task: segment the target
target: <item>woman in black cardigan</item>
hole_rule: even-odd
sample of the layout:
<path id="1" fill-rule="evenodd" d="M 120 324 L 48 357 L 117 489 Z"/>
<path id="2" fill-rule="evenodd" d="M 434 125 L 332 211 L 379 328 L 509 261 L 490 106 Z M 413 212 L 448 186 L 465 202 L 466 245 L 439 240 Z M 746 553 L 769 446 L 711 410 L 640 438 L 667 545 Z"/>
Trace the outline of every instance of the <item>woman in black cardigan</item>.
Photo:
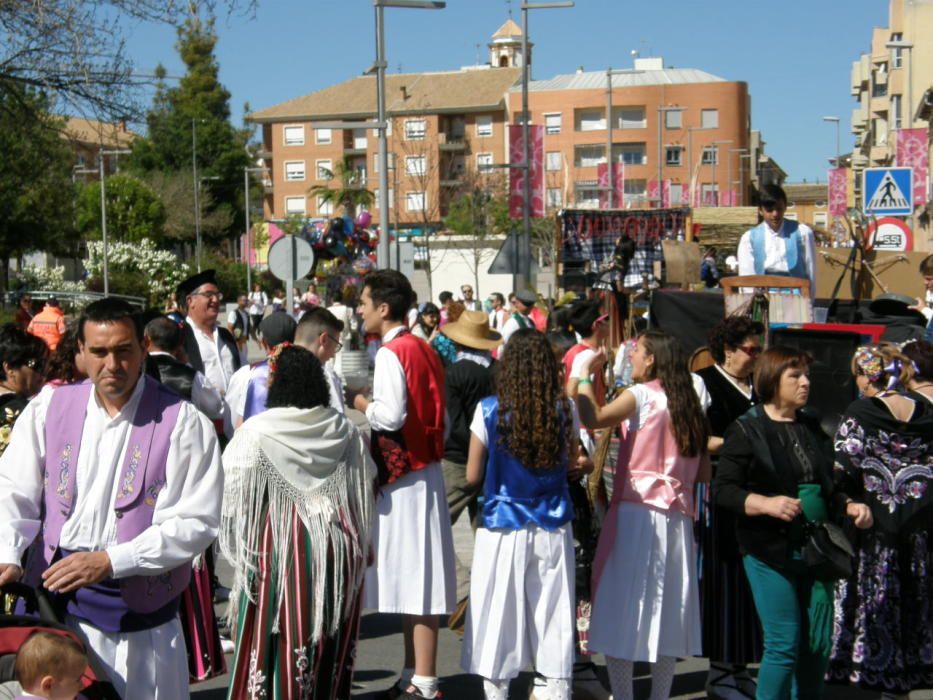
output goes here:
<path id="1" fill-rule="evenodd" d="M 714 483 L 715 503 L 736 513 L 736 537 L 764 633 L 764 652 L 758 677 L 757 700 L 815 700 L 821 698 L 832 632 L 832 585 L 814 579 L 801 560 L 804 520 L 827 520 L 835 498 L 832 483 L 832 443 L 821 431 L 818 422 L 801 412 L 809 397 L 809 355 L 796 350 L 778 347 L 765 351 L 758 360 L 754 377 L 755 390 L 762 403 L 749 410 L 727 430 Z M 859 528 L 871 526 L 871 513 L 864 504 L 845 503 L 845 512 Z"/>

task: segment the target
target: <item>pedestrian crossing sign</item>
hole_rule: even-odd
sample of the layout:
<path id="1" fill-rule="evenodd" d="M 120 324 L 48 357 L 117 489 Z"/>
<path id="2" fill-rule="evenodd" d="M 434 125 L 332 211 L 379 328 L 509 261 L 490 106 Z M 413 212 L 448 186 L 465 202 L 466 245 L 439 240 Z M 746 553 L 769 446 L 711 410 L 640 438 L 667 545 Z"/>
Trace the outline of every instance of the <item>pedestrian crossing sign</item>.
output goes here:
<path id="1" fill-rule="evenodd" d="M 885 216 L 901 216 L 913 214 L 913 195 L 912 168 L 906 167 L 889 167 L 887 168 L 868 168 L 863 171 L 863 210 L 866 215 Z"/>

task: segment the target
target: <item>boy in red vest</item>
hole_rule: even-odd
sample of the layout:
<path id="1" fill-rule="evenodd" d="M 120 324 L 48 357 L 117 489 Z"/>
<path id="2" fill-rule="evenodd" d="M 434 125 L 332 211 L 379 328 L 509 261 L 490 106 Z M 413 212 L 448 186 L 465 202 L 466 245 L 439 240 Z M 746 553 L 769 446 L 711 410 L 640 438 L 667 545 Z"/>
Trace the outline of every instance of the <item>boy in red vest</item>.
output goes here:
<path id="1" fill-rule="evenodd" d="M 401 678 L 383 697 L 410 699 L 438 697 L 436 666 L 438 615 L 447 615 L 457 606 L 453 540 L 441 464 L 444 448 L 446 414 L 444 376 L 440 358 L 428 344 L 410 333 L 404 321 L 414 295 L 408 280 L 398 271 L 380 270 L 367 275 L 358 310 L 367 333 L 379 333 L 383 342 L 376 355 L 372 401 L 361 395 L 348 396 L 348 403 L 365 414 L 372 428 L 372 448 L 382 486 L 377 505 L 377 520 L 373 534 L 375 561 L 366 574 L 364 607 L 404 615 L 405 663 Z"/>

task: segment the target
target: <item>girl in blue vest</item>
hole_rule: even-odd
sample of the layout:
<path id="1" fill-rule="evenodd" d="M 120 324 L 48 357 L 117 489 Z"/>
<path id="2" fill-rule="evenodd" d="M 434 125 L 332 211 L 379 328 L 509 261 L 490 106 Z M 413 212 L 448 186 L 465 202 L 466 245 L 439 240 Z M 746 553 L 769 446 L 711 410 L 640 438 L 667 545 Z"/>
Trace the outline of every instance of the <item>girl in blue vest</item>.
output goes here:
<path id="1" fill-rule="evenodd" d="M 516 330 L 505 350 L 496 378 L 497 395 L 481 400 L 474 415 L 466 478 L 471 485 L 484 484 L 484 502 L 480 526 L 476 534 L 468 614 L 461 663 L 463 670 L 483 676 L 486 699 L 506 700 L 510 681 L 531 663 L 546 680 L 548 699 L 570 700 L 574 636 L 574 560 L 571 527 L 573 513 L 568 486 L 568 464 L 576 453 L 579 428 L 572 403 L 565 397 L 558 364 L 545 336 L 532 329 Z"/>

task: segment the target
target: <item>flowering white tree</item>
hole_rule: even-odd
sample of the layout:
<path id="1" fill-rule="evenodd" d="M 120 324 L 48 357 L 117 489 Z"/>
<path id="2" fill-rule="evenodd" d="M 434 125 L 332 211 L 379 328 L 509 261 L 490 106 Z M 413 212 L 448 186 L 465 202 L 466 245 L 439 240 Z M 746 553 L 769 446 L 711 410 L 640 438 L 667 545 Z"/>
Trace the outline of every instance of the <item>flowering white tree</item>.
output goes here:
<path id="1" fill-rule="evenodd" d="M 164 301 L 176 288 L 179 283 L 190 275 L 188 264 L 182 262 L 171 252 L 159 249 L 150 239 L 145 238 L 137 243 L 109 243 L 108 248 L 108 271 L 140 276 L 146 283 L 150 304 L 161 306 Z M 103 248 L 101 241 L 87 241 L 88 256 L 83 263 L 90 279 L 102 279 L 103 260 L 102 256 Z"/>

